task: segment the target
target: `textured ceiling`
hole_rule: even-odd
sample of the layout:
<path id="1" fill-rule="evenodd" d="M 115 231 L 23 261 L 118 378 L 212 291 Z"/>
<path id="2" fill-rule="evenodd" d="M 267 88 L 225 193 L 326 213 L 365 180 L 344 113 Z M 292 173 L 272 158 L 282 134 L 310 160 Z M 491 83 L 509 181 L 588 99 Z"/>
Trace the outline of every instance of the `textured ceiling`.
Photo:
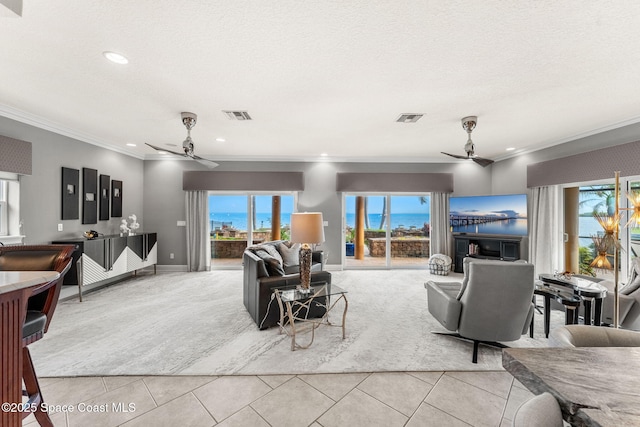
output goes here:
<path id="1" fill-rule="evenodd" d="M 506 147 L 529 151 L 640 120 L 640 57 L 636 48 L 640 35 L 640 2 L 634 1 L 428 1 L 266 1 L 68 0 L 62 1 L 26 0 L 21 17 L 0 17 L 0 114 L 99 145 L 105 145 L 141 158 L 158 157 L 144 142 L 176 150 L 187 134 L 180 120 L 180 111 L 197 112 L 199 120 L 192 132 L 196 154 L 219 161 L 244 159 L 314 160 L 323 152 L 335 160 L 449 162 L 440 150 L 461 154 L 467 137 L 459 122 L 463 116 L 478 115 L 478 124 L 472 135 L 478 155 L 498 160 L 507 156 Z M 108 62 L 101 53 L 105 51 L 121 52 L 131 61 L 125 67 Z M 247 110 L 254 121 L 230 121 L 221 110 Z M 417 123 L 403 124 L 394 122 L 401 113 L 425 113 Z"/>

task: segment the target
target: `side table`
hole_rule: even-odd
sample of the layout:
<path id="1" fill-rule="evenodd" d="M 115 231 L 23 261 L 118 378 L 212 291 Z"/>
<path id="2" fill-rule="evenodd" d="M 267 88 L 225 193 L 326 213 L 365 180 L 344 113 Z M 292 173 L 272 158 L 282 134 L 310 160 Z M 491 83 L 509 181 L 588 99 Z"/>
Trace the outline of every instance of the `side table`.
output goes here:
<path id="1" fill-rule="evenodd" d="M 291 337 L 291 350 L 306 349 L 312 345 L 315 335 L 315 331 L 320 325 L 339 326 L 342 330 L 342 338 L 346 338 L 346 315 L 348 308 L 347 291 L 333 284 L 329 288 L 325 282 L 311 286 L 311 292 L 302 292 L 298 286 L 289 286 L 278 288 L 273 291 L 280 310 L 279 328 L 281 333 L 285 333 Z M 328 317 L 330 312 L 340 300 L 344 301 L 344 306 L 341 323 L 337 325 L 332 324 Z M 319 318 L 308 318 L 307 314 L 312 306 L 318 306 L 326 308 L 323 316 Z M 311 331 L 310 341 L 305 345 L 296 344 L 296 336 L 301 333 Z M 336 297 L 331 304 L 331 296 Z"/>
<path id="2" fill-rule="evenodd" d="M 548 285 L 543 282 L 536 282 L 534 290 L 534 295 L 540 295 L 544 297 L 544 329 L 545 337 L 548 338 L 550 325 L 550 302 L 552 298 L 563 305 L 565 309 L 565 324 L 578 324 L 578 312 L 582 299 L 568 290 L 564 292 L 557 288 Z M 532 319 L 530 326 L 530 337 L 533 338 L 534 328 L 534 323 Z"/>
<path id="3" fill-rule="evenodd" d="M 597 283 L 581 277 L 573 277 L 567 278 L 552 274 L 540 274 L 539 279 L 544 283 L 553 286 L 561 286 L 573 290 L 574 294 L 581 297 L 584 305 L 584 324 L 587 325 L 593 324 L 597 326 L 601 326 L 602 300 L 606 297 L 607 291 L 605 287 Z M 591 304 L 594 300 L 593 323 L 592 320 L 592 309 Z"/>

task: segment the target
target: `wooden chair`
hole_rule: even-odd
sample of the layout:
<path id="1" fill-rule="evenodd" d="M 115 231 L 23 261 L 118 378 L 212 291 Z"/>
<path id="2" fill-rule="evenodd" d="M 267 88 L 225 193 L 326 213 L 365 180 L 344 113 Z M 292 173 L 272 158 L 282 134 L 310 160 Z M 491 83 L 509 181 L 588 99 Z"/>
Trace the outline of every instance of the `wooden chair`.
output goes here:
<path id="1" fill-rule="evenodd" d="M 54 270 L 60 273 L 59 278 L 34 289 L 27 303 L 27 310 L 23 330 L 22 344 L 23 348 L 23 379 L 25 387 L 23 394 L 29 398 L 27 407 L 36 409 L 22 414 L 24 419 L 32 412 L 41 426 L 53 426 L 47 412 L 42 410 L 43 399 L 29 350 L 28 345 L 42 338 L 48 329 L 57 304 L 64 277 L 71 267 L 72 261 L 71 255 L 77 248 L 73 245 L 26 245 L 24 246 L 8 246 L 0 247 L 0 270 L 9 271 L 45 271 Z"/>

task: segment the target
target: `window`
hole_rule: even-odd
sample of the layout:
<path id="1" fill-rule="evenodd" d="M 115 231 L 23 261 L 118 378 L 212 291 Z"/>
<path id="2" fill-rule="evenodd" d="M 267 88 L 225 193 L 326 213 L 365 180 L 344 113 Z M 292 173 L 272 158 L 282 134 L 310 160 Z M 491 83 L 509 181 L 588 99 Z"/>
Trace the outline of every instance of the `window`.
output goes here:
<path id="1" fill-rule="evenodd" d="M 0 235 L 4 236 L 8 235 L 8 198 L 8 182 L 4 180 L 0 180 Z"/>
<path id="2" fill-rule="evenodd" d="M 615 210 L 615 191 L 613 183 L 603 185 L 594 185 L 584 186 L 579 188 L 579 204 L 578 208 L 579 220 L 578 230 L 579 238 L 579 261 L 581 274 L 596 275 L 600 276 L 603 272 L 596 271 L 590 264 L 597 255 L 592 237 L 595 236 L 602 236 L 603 232 L 602 228 L 594 217 L 594 214 L 607 215 L 613 215 Z M 612 256 L 609 262 L 613 263 Z"/>
<path id="3" fill-rule="evenodd" d="M 430 214 L 430 198 L 428 194 L 401 195 L 395 194 L 369 195 L 344 194 L 344 228 L 345 250 L 344 265 L 348 268 L 386 268 L 390 267 L 413 268 L 426 268 L 426 260 L 429 256 Z M 362 230 L 365 245 L 359 250 L 355 247 L 357 206 L 359 198 L 361 202 L 360 208 L 363 220 Z"/>
<path id="4" fill-rule="evenodd" d="M 273 240 L 288 240 L 290 235 L 289 231 L 290 217 L 294 209 L 295 202 L 293 194 L 209 194 L 210 231 L 212 266 L 224 268 L 241 266 L 244 249 L 252 244 Z M 274 220 L 274 216 L 279 210 L 280 216 Z"/>
<path id="5" fill-rule="evenodd" d="M 579 187 L 579 255 L 580 273 L 598 276 L 604 278 L 611 278 L 614 273 L 610 270 L 600 270 L 589 267 L 591 262 L 597 254 L 593 240 L 593 236 L 603 236 L 603 229 L 594 217 L 595 212 L 601 215 L 613 216 L 615 209 L 615 184 L 600 184 Z M 619 253 L 618 264 L 621 277 L 625 277 L 632 259 L 640 255 L 640 229 L 633 224 L 626 225 L 632 212 L 628 211 L 629 205 L 626 195 L 630 192 L 640 191 L 640 183 L 636 178 L 629 180 L 623 179 L 620 184 L 619 206 L 621 219 L 619 233 L 619 242 L 622 249 Z M 613 253 L 608 257 L 609 261 L 613 266 Z"/>

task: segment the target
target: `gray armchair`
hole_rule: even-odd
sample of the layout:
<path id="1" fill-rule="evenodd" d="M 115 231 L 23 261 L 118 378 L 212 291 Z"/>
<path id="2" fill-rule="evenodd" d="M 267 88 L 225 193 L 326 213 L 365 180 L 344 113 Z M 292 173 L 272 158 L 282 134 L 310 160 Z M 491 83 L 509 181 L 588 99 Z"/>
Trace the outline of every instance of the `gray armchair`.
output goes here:
<path id="1" fill-rule="evenodd" d="M 621 328 L 635 330 L 640 330 L 640 258 L 637 257 L 632 260 L 629 276 L 626 284 L 619 286 L 619 322 Z M 599 283 L 604 286 L 609 290 L 603 302 L 602 321 L 607 324 L 614 324 L 614 285 L 613 281 L 608 280 L 604 280 Z"/>
<path id="2" fill-rule="evenodd" d="M 532 319 L 534 307 L 532 300 L 534 288 L 534 265 L 523 262 L 510 262 L 465 258 L 463 265 L 464 277 L 462 283 L 429 281 L 425 284 L 429 311 L 447 330 L 457 332 L 451 335 L 473 341 L 474 345 L 472 362 L 477 363 L 478 345 L 481 343 L 501 347 L 507 347 L 497 341 L 514 341 L 527 332 L 530 323 Z"/>
<path id="3" fill-rule="evenodd" d="M 640 347 L 640 333 L 635 331 L 597 326 L 589 325 L 565 325 L 553 329 L 550 334 L 549 339 L 549 347 Z"/>

